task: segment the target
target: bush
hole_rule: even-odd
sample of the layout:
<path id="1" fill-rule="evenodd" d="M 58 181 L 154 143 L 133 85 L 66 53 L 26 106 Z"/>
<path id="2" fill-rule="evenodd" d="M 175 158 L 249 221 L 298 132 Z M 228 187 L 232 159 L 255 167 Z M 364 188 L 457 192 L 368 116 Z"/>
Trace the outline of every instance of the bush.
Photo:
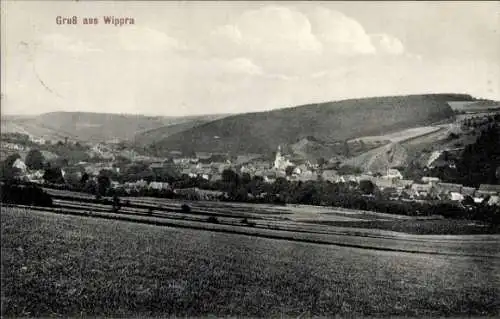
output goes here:
<path id="1" fill-rule="evenodd" d="M 207 220 L 207 222 L 214 223 L 219 223 L 218 219 L 214 216 L 210 216 Z"/>
<path id="2" fill-rule="evenodd" d="M 191 211 L 191 209 L 189 205 L 185 204 L 184 203 L 181 207 L 181 212 L 184 213 L 190 213 Z"/>
<path id="3" fill-rule="evenodd" d="M 7 184 L 1 186 L 0 190 L 1 198 L 1 203 L 28 205 L 45 206 L 49 207 L 53 205 L 52 197 L 36 185 L 25 185 Z"/>

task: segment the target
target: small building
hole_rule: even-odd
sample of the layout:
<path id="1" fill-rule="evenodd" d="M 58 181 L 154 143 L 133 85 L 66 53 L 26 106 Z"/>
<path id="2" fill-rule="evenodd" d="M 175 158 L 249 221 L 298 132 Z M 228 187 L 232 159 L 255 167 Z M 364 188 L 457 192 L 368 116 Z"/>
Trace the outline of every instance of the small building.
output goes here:
<path id="1" fill-rule="evenodd" d="M 413 180 L 401 179 L 402 180 L 397 180 L 395 181 L 395 185 L 399 188 L 411 188 L 411 184 L 412 186 L 414 182 Z"/>
<path id="2" fill-rule="evenodd" d="M 222 180 L 222 175 L 217 173 L 215 174 L 214 174 L 210 177 L 210 181 L 213 182 Z"/>
<path id="3" fill-rule="evenodd" d="M 411 185 L 411 191 L 414 195 L 419 196 L 426 196 L 432 193 L 433 188 L 432 186 L 428 184 L 423 184 L 415 183 Z"/>
<path id="4" fill-rule="evenodd" d="M 267 171 L 263 173 L 264 181 L 269 183 L 273 183 L 275 182 L 277 177 L 276 172 L 272 171 Z"/>
<path id="5" fill-rule="evenodd" d="M 315 173 L 309 170 L 308 170 L 306 171 L 305 171 L 300 174 L 296 175 L 296 179 L 299 181 L 314 181 L 318 179 L 318 174 Z"/>
<path id="6" fill-rule="evenodd" d="M 169 183 L 165 182 L 154 182 L 154 181 L 149 183 L 148 188 L 158 190 L 167 189 L 171 188 L 170 187 Z"/>
<path id="7" fill-rule="evenodd" d="M 383 176 L 383 178 L 388 179 L 403 179 L 403 175 L 401 173 L 398 169 L 390 168 L 389 170 L 388 168 L 386 175 Z"/>
<path id="8" fill-rule="evenodd" d="M 383 190 L 386 188 L 392 188 L 396 186 L 396 182 L 391 179 L 379 178 L 373 178 L 372 181 L 379 189 Z"/>
<path id="9" fill-rule="evenodd" d="M 449 196 L 452 201 L 460 201 L 460 202 L 464 200 L 464 196 L 460 193 L 456 192 L 450 192 Z"/>
<path id="10" fill-rule="evenodd" d="M 440 193 L 445 194 L 449 194 L 452 192 L 461 193 L 462 191 L 463 185 L 459 184 L 449 183 L 443 183 L 441 182 L 436 184 L 437 190 Z"/>
<path id="11" fill-rule="evenodd" d="M 476 190 L 474 187 L 467 187 L 465 185 L 462 189 L 461 193 L 463 196 L 467 196 L 474 197 Z"/>
<path id="12" fill-rule="evenodd" d="M 431 184 L 436 184 L 440 182 L 440 179 L 437 177 L 432 177 L 424 176 L 426 177 L 422 177 L 421 181 L 424 183 Z"/>
<path id="13" fill-rule="evenodd" d="M 324 170 L 321 175 L 324 180 L 332 182 L 335 182 L 339 175 L 338 174 L 336 170 Z"/>
<path id="14" fill-rule="evenodd" d="M 487 204 L 491 206 L 500 206 L 500 197 L 497 195 L 492 195 L 489 199 Z"/>
<path id="15" fill-rule="evenodd" d="M 500 195 L 500 185 L 486 184 L 481 184 L 477 192 L 478 194 L 483 195 Z"/>

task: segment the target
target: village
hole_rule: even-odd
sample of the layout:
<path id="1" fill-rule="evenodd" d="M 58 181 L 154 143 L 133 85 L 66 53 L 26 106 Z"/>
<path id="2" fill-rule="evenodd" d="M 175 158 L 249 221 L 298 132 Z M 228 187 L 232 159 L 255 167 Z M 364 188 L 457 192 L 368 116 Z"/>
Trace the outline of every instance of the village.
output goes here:
<path id="1" fill-rule="evenodd" d="M 423 176 L 418 179 L 411 179 L 404 175 L 399 168 L 388 167 L 383 171 L 373 172 L 342 168 L 332 162 L 300 160 L 282 152 L 281 146 L 278 146 L 274 159 L 258 154 L 251 154 L 235 156 L 205 152 L 197 152 L 191 156 L 183 156 L 181 152 L 171 151 L 168 157 L 151 157 L 120 147 L 116 143 L 79 145 L 79 147 L 86 147 L 87 161 L 71 162 L 47 151 L 38 151 L 48 144 L 41 139 L 31 139 L 28 146 L 3 139 L 1 147 L 3 151 L 10 151 L 11 165 L 15 172 L 14 177 L 19 180 L 47 186 L 52 185 L 82 186 L 82 184 L 96 183 L 100 175 L 107 175 L 110 180 L 109 188 L 128 194 L 136 193 L 142 190 L 168 190 L 178 194 L 195 193 L 200 199 L 210 199 L 219 198 L 214 193 L 204 189 L 195 183 L 195 187 L 175 187 L 175 180 L 188 180 L 199 181 L 210 184 L 221 181 L 224 170 L 230 170 L 241 176 L 259 179 L 266 183 L 274 183 L 279 179 L 284 179 L 290 182 L 303 182 L 320 181 L 349 185 L 355 189 L 362 183 L 370 182 L 381 196 L 396 201 L 412 201 L 443 200 L 466 204 L 476 204 L 499 205 L 500 185 L 482 184 L 478 187 L 470 187 L 459 184 L 444 182 L 439 177 Z M 454 167 L 454 160 L 445 161 L 439 153 L 431 157 L 424 170 L 431 170 L 437 166 Z M 66 140 L 57 142 L 60 148 L 71 143 Z M 41 163 L 33 163 L 33 156 L 33 152 Z M 366 196 L 374 196 L 372 191 Z"/>

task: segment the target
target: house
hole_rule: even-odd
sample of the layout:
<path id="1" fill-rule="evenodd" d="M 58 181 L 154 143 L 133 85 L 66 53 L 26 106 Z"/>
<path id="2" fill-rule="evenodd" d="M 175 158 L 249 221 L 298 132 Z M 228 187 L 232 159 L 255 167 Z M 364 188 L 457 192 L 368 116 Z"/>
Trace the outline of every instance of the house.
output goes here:
<path id="1" fill-rule="evenodd" d="M 163 162 L 154 162 L 150 164 L 149 167 L 152 170 L 158 169 L 162 169 L 164 166 Z"/>
<path id="2" fill-rule="evenodd" d="M 25 147 L 21 145 L 13 143 L 5 142 L 1 142 L 1 147 L 2 149 L 6 149 L 16 151 L 24 151 L 25 149 Z"/>
<path id="3" fill-rule="evenodd" d="M 497 195 L 492 195 L 489 199 L 487 204 L 491 206 L 500 206 L 500 197 Z"/>
<path id="4" fill-rule="evenodd" d="M 433 186 L 428 184 L 423 184 L 415 183 L 411 185 L 411 192 L 416 196 L 425 196 L 430 195 L 433 189 Z"/>
<path id="5" fill-rule="evenodd" d="M 238 165 L 246 164 L 250 162 L 252 162 L 262 157 L 262 154 L 248 154 L 244 155 L 238 155 L 235 160 L 235 164 Z"/>
<path id="6" fill-rule="evenodd" d="M 464 196 L 467 196 L 474 197 L 476 190 L 474 187 L 468 187 L 464 186 L 463 188 L 462 186 L 462 190 L 461 194 Z"/>
<path id="7" fill-rule="evenodd" d="M 500 185 L 486 184 L 481 184 L 477 192 L 480 195 L 499 195 L 500 193 Z"/>
<path id="8" fill-rule="evenodd" d="M 212 154 L 208 152 L 195 152 L 195 157 L 199 159 L 203 159 L 206 160 L 211 158 L 212 156 Z"/>
<path id="9" fill-rule="evenodd" d="M 391 188 L 396 186 L 396 182 L 391 179 L 379 178 L 373 178 L 372 181 L 379 189 L 383 190 L 386 188 Z"/>
<path id="10" fill-rule="evenodd" d="M 389 168 L 391 169 L 388 169 L 386 175 L 383 176 L 383 178 L 388 179 L 403 179 L 403 176 L 399 170 L 393 168 Z"/>
<path id="11" fill-rule="evenodd" d="M 484 198 L 479 197 L 475 197 L 473 198 L 474 202 L 474 203 L 479 204 L 481 204 L 484 200 Z"/>
<path id="12" fill-rule="evenodd" d="M 346 183 L 347 182 L 354 182 L 358 183 L 359 181 L 359 176 L 353 175 L 345 175 L 343 176 Z"/>
<path id="13" fill-rule="evenodd" d="M 174 164 L 178 165 L 185 164 L 189 164 L 190 162 L 190 158 L 186 158 L 185 157 L 181 158 L 173 158 L 173 160 Z"/>
<path id="14" fill-rule="evenodd" d="M 411 188 L 411 185 L 415 182 L 412 180 L 403 179 L 399 180 L 395 180 L 394 183 L 398 188 Z"/>
<path id="15" fill-rule="evenodd" d="M 151 189 L 160 190 L 165 189 L 169 189 L 170 187 L 169 183 L 165 182 L 150 182 L 148 186 Z"/>
<path id="16" fill-rule="evenodd" d="M 449 194 L 452 192 L 461 193 L 462 191 L 463 185 L 451 183 L 447 183 L 439 182 L 441 183 L 437 183 L 436 186 L 438 192 L 444 194 Z"/>
<path id="17" fill-rule="evenodd" d="M 308 170 L 308 166 L 307 168 L 306 164 L 302 164 L 297 166 L 296 166 L 293 171 L 294 174 L 299 175 Z"/>
<path id="18" fill-rule="evenodd" d="M 174 151 L 170 151 L 169 154 L 172 158 L 178 158 L 182 156 L 182 152 L 180 151 L 172 150 Z"/>
<path id="19" fill-rule="evenodd" d="M 306 171 L 305 171 L 300 174 L 296 175 L 297 180 L 301 181 L 305 181 L 316 180 L 318 179 L 318 174 L 309 170 L 308 170 Z"/>
<path id="20" fill-rule="evenodd" d="M 242 174 L 245 173 L 251 174 L 253 172 L 253 168 L 250 166 L 243 165 L 240 169 L 240 173 Z"/>
<path id="21" fill-rule="evenodd" d="M 421 181 L 424 183 L 431 184 L 435 184 L 440 182 L 440 179 L 437 177 L 432 177 L 424 176 L 426 177 L 422 177 Z"/>
<path id="22" fill-rule="evenodd" d="M 115 181 L 111 181 L 110 187 L 113 189 L 121 188 L 119 187 L 121 186 L 119 182 Z"/>
<path id="23" fill-rule="evenodd" d="M 265 183 L 266 182 L 273 183 L 275 182 L 277 177 L 276 172 L 272 171 L 265 171 L 263 175 Z"/>
<path id="24" fill-rule="evenodd" d="M 452 201 L 460 201 L 460 202 L 464 200 L 464 196 L 460 193 L 456 192 L 450 192 L 449 196 Z"/>
<path id="25" fill-rule="evenodd" d="M 339 176 L 336 170 L 324 170 L 321 175 L 324 180 L 333 182 L 336 181 L 337 177 Z"/>

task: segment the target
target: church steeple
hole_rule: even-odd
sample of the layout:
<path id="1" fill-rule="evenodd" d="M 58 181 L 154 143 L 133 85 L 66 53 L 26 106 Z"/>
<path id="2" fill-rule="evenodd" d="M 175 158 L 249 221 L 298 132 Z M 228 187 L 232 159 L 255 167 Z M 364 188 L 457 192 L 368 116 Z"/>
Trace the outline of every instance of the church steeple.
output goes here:
<path id="1" fill-rule="evenodd" d="M 281 145 L 278 145 L 278 149 L 276 155 L 274 165 L 275 168 L 279 168 L 281 165 L 282 160 L 281 151 Z"/>

